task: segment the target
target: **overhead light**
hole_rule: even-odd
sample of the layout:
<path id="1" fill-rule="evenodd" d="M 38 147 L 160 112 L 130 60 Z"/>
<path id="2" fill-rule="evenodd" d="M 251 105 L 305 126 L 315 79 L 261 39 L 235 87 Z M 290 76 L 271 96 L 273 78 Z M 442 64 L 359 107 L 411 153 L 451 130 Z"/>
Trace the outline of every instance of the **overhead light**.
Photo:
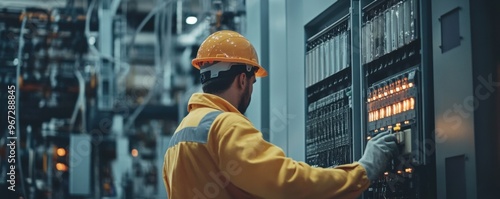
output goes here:
<path id="1" fill-rule="evenodd" d="M 190 16 L 186 18 L 186 23 L 191 25 L 196 23 L 197 22 L 197 18 L 193 16 Z"/>
<path id="2" fill-rule="evenodd" d="M 94 36 L 90 36 L 92 37 L 89 37 L 88 42 L 90 45 L 94 45 L 96 42 L 96 38 Z"/>

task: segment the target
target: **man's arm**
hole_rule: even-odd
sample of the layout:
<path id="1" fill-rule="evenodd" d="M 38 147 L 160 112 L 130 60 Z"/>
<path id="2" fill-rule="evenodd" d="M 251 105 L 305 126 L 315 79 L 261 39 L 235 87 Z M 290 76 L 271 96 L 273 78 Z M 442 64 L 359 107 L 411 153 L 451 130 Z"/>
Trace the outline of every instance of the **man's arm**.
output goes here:
<path id="1" fill-rule="evenodd" d="M 359 164 L 350 164 L 328 169 L 320 168 L 314 168 L 303 162 L 298 162 L 286 157 L 282 150 L 278 147 L 264 140 L 261 133 L 248 121 L 242 118 L 238 120 L 234 115 L 214 124 L 212 128 L 212 132 L 218 132 L 217 135 L 211 135 L 211 141 L 209 141 L 209 147 L 217 160 L 221 170 L 227 172 L 231 182 L 240 188 L 254 195 L 265 198 L 355 198 L 361 194 L 369 185 L 369 181 L 367 177 L 365 169 Z"/>

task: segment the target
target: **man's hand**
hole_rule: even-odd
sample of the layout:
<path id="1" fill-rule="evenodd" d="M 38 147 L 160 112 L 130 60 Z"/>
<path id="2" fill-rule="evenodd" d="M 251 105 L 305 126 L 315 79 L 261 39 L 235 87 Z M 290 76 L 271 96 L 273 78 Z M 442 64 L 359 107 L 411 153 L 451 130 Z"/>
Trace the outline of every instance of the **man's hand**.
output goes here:
<path id="1" fill-rule="evenodd" d="M 386 169 L 387 163 L 390 159 L 398 154 L 397 140 L 394 134 L 391 134 L 391 130 L 388 130 L 377 135 L 367 142 L 364 155 L 362 157 L 358 162 L 364 167 L 370 180 L 376 180 L 384 171 Z"/>

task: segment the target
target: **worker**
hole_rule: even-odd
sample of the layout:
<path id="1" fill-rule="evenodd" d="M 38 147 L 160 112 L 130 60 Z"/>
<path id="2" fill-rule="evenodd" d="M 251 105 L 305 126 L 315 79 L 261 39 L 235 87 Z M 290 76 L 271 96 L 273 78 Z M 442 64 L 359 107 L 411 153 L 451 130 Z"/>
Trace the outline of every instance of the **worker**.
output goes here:
<path id="1" fill-rule="evenodd" d="M 370 184 L 370 180 L 375 180 L 383 173 L 389 159 L 397 153 L 396 137 L 388 132 L 380 133 L 367 143 L 365 153 L 358 162 L 330 168 L 315 168 L 287 157 L 280 148 L 264 140 L 261 133 L 244 115 L 251 99 L 252 89 L 257 77 L 267 76 L 266 70 L 259 64 L 257 55 L 251 43 L 244 37 L 236 32 L 224 30 L 213 33 L 201 44 L 196 57 L 192 62 L 193 66 L 200 70 L 203 93 L 196 93 L 191 96 L 187 108 L 189 113 L 181 122 L 171 139 L 164 158 L 163 178 L 169 199 L 248 198 L 268 198 L 273 199 L 288 198 L 357 198 Z"/>

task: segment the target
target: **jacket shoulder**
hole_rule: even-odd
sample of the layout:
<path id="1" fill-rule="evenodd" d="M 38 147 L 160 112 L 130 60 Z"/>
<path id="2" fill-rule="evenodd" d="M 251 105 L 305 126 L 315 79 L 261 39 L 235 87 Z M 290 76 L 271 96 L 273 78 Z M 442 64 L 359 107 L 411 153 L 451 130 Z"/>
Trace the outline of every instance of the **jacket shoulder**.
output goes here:
<path id="1" fill-rule="evenodd" d="M 250 122 L 247 118 L 242 115 L 238 113 L 230 112 L 224 112 L 220 114 L 219 115 L 215 120 L 214 123 L 222 125 L 229 125 L 237 123 L 250 123 Z"/>

